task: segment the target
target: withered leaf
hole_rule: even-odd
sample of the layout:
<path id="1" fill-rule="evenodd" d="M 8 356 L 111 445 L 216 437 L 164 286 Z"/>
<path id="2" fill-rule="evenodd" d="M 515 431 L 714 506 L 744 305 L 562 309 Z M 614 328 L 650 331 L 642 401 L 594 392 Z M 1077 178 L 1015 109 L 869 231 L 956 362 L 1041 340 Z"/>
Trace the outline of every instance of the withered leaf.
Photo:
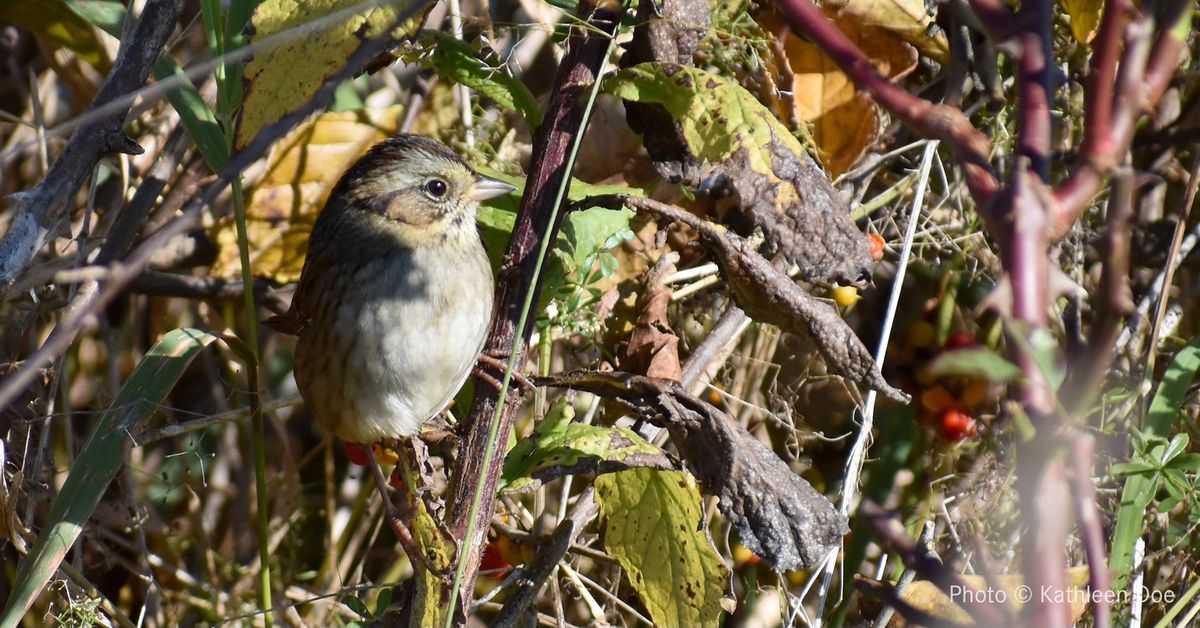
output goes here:
<path id="1" fill-rule="evenodd" d="M 648 420 L 667 429 L 690 471 L 696 476 L 704 493 L 720 497 L 719 507 L 734 527 L 742 544 L 780 570 L 811 568 L 819 564 L 849 530 L 846 518 L 833 505 L 764 445 L 717 408 L 689 394 L 675 382 L 619 372 L 603 373 L 584 371 L 551 378 L 542 378 L 539 383 L 587 391 L 623 402 Z"/>
<path id="2" fill-rule="evenodd" d="M 670 253 L 661 257 L 647 273 L 637 300 L 638 317 L 621 364 L 623 370 L 644 374 L 651 377 L 680 381 L 682 376 L 678 347 L 679 339 L 671 329 L 667 314 L 667 308 L 671 299 L 671 289 L 663 283 L 665 277 L 674 272 L 678 254 Z"/>
<path id="3" fill-rule="evenodd" d="M 725 78 L 698 69 L 669 63 L 643 63 L 625 68 L 606 79 L 606 88 L 628 102 L 654 105 L 660 109 L 628 108 L 631 127 L 640 135 L 661 176 L 699 190 L 733 192 L 737 197 L 744 222 L 762 229 L 769 245 L 798 266 L 806 279 L 859 283 L 869 276 L 873 265 L 866 236 L 852 223 L 847 206 L 829 180 L 792 134 L 750 92 Z"/>
<path id="4" fill-rule="evenodd" d="M 629 197 L 596 197 L 589 200 L 589 204 L 607 206 L 618 203 L 670 220 L 682 222 L 696 230 L 704 247 L 713 254 L 724 275 L 730 282 L 736 302 L 753 319 L 775 325 L 786 331 L 811 339 L 832 371 L 896 401 L 907 403 L 911 397 L 887 383 L 872 355 L 832 306 L 810 295 L 756 251 L 747 240 L 721 226 L 699 218 L 679 208 L 650 199 Z"/>

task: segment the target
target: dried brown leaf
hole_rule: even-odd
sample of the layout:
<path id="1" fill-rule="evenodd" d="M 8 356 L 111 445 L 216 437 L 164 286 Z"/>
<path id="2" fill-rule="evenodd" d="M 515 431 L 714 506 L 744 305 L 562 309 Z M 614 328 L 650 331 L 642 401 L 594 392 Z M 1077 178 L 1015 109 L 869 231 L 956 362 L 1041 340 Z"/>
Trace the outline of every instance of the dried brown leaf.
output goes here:
<path id="1" fill-rule="evenodd" d="M 781 571 L 816 567 L 849 531 L 847 520 L 833 505 L 764 445 L 717 408 L 689 394 L 674 382 L 625 373 L 576 372 L 555 378 L 544 378 L 540 383 L 583 390 L 623 402 L 648 420 L 668 429 L 688 468 L 699 481 L 704 493 L 719 496 L 719 509 L 730 520 L 742 544 Z"/>

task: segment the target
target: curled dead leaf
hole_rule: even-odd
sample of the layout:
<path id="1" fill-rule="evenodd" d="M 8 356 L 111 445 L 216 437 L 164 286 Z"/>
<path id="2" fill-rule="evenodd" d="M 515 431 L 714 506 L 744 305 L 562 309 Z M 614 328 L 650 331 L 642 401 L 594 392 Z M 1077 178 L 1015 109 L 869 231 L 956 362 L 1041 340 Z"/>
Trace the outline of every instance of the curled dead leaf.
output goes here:
<path id="1" fill-rule="evenodd" d="M 753 319 L 775 325 L 786 331 L 797 334 L 812 340 L 833 372 L 896 401 L 908 403 L 910 396 L 887 383 L 872 355 L 831 305 L 807 293 L 754 249 L 747 240 L 721 226 L 699 218 L 679 208 L 646 198 L 610 196 L 589 198 L 587 204 L 593 206 L 627 206 L 663 219 L 682 222 L 698 232 L 702 244 L 713 255 L 730 283 L 736 302 Z"/>
<path id="2" fill-rule="evenodd" d="M 674 272 L 678 254 L 673 252 L 662 256 L 648 272 L 637 300 L 638 317 L 621 364 L 623 370 L 645 374 L 650 377 L 681 381 L 682 375 L 678 347 L 679 339 L 671 329 L 667 313 L 672 291 L 663 281 L 665 277 Z"/>
<path id="3" fill-rule="evenodd" d="M 731 522 L 743 545 L 781 570 L 812 568 L 821 562 L 849 530 L 847 519 L 832 504 L 763 444 L 716 407 L 689 394 L 675 382 L 619 372 L 605 373 L 584 371 L 539 380 L 539 384 L 583 390 L 622 402 L 648 420 L 666 428 L 689 469 L 696 477 L 705 493 L 720 497 L 719 508 Z"/>

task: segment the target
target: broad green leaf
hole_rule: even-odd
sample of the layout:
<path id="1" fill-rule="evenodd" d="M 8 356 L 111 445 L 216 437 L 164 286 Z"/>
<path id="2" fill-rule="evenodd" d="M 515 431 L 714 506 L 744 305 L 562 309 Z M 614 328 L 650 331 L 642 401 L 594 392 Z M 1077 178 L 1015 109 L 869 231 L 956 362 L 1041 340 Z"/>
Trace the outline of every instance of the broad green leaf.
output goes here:
<path id="1" fill-rule="evenodd" d="M 245 147 L 260 130 L 300 107 L 315 95 L 327 79 L 341 69 L 348 59 L 368 41 L 383 35 L 400 17 L 405 19 L 390 35 L 399 38 L 412 35 L 421 24 L 427 11 L 434 4 L 428 0 L 386 1 L 336 0 L 265 0 L 256 9 L 251 20 L 252 42 L 258 46 L 254 59 L 245 66 L 243 75 L 246 85 L 245 99 L 237 125 L 236 147 Z"/>
<path id="2" fill-rule="evenodd" d="M 7 22 L 32 33 L 52 48 L 65 48 L 72 51 L 102 74 L 107 74 L 110 69 L 110 62 L 101 43 L 91 25 L 77 11 L 72 10 L 71 3 L 60 0 L 7 0 L 0 3 L 0 22 Z"/>
<path id="3" fill-rule="evenodd" d="M 133 436 L 154 413 L 198 352 L 217 339 L 215 335 L 196 329 L 177 329 L 168 333 L 153 346 L 135 369 L 113 402 L 100 418 L 95 428 L 80 452 L 53 504 L 32 551 L 18 576 L 0 620 L 0 628 L 12 628 L 18 624 L 36 596 L 53 576 L 58 566 L 77 538 L 108 485 L 124 464 L 128 451 L 133 444 Z"/>
<path id="4" fill-rule="evenodd" d="M 420 35 L 423 48 L 433 52 L 424 58 L 440 76 L 478 91 L 505 108 L 519 112 L 524 118 L 532 131 L 541 125 L 542 114 L 535 98 L 528 88 L 519 80 L 513 77 L 503 64 L 495 66 L 480 58 L 470 46 L 446 33 L 427 30 Z"/>
<path id="5" fill-rule="evenodd" d="M 926 367 L 930 375 L 939 377 L 944 376 L 960 376 L 1000 383 L 1006 383 L 1018 380 L 1022 375 L 1020 368 L 991 350 L 983 347 L 963 348 L 942 352 Z"/>
<path id="6" fill-rule="evenodd" d="M 1193 472 L 1200 472 L 1200 453 L 1189 453 L 1177 456 L 1172 459 L 1169 464 L 1170 468 Z"/>
<path id="7" fill-rule="evenodd" d="M 1164 465 L 1186 450 L 1190 440 L 1187 434 L 1181 433 L 1173 437 L 1163 452 L 1160 459 Z"/>
<path id="8" fill-rule="evenodd" d="M 751 94 L 736 83 L 697 68 L 674 66 L 668 67 L 654 63 L 642 63 L 611 74 L 604 81 L 604 89 L 625 100 L 662 105 L 681 129 L 689 151 L 695 156 L 714 163 L 725 162 L 741 149 L 746 151 L 745 157 L 754 171 L 772 178 L 789 187 L 792 183 L 779 180 L 772 170 L 770 148 L 773 138 L 786 142 L 796 153 L 803 153 L 803 148 L 784 126 Z M 795 188 L 781 192 L 784 197 L 775 201 L 778 206 L 799 201 Z"/>
<path id="9" fill-rule="evenodd" d="M 849 219 L 849 211 L 819 167 L 808 155 L 803 144 L 755 96 L 732 80 L 695 68 L 663 63 L 642 63 L 611 74 L 603 81 L 605 89 L 624 100 L 661 105 L 671 117 L 672 130 L 681 136 L 690 162 L 697 162 L 682 179 L 698 188 L 727 186 L 738 193 L 741 213 L 764 232 L 765 240 L 800 268 L 801 276 L 809 280 L 833 280 L 840 276 L 855 276 L 871 264 L 868 241 Z"/>
<path id="10" fill-rule="evenodd" d="M 634 212 L 626 208 L 615 210 L 595 207 L 580 211 L 571 211 L 564 220 L 557 243 L 557 250 L 567 256 L 577 270 L 587 258 L 610 247 L 610 239 L 628 230 Z M 502 180 L 517 187 L 514 193 L 490 201 L 479 210 L 478 221 L 494 265 L 498 267 L 508 242 L 524 192 L 525 178 L 505 174 L 482 166 L 478 171 L 488 176 Z M 617 194 L 633 196 L 645 196 L 642 190 L 620 185 L 596 185 L 572 179 L 567 203 L 593 196 Z M 549 299 L 565 284 L 568 274 L 560 257 L 556 255 L 551 258 L 543 285 L 543 299 Z"/>
<path id="11" fill-rule="evenodd" d="M 1111 473 L 1115 475 L 1133 475 L 1153 473 L 1158 469 L 1152 465 L 1141 462 L 1133 463 L 1121 463 L 1113 464 L 1110 468 Z"/>
<path id="12" fill-rule="evenodd" d="M 682 472 L 637 469 L 599 476 L 595 481 L 595 493 L 604 521 L 604 542 L 609 554 L 619 562 L 654 623 L 659 626 L 719 626 L 721 621 L 724 595 L 729 579 L 729 570 L 702 528 L 701 496 L 692 477 Z"/>
<path id="13" fill-rule="evenodd" d="M 1147 417 L 1141 435 L 1134 433 L 1134 438 L 1165 438 L 1180 415 L 1184 399 L 1200 366 L 1200 340 L 1196 340 L 1179 351 L 1166 371 L 1152 399 Z M 1157 483 L 1157 478 L 1135 475 L 1127 478 L 1123 489 L 1114 532 L 1109 567 L 1119 576 L 1114 587 L 1123 588 L 1132 565 L 1134 544 L 1143 531 L 1145 512 L 1150 500 L 1145 496 L 1152 493 Z"/>
<path id="14" fill-rule="evenodd" d="M 604 473 L 624 470 L 635 467 L 672 468 L 671 460 L 659 449 L 628 428 L 590 425 L 572 422 L 574 412 L 566 398 L 561 398 L 531 436 L 517 443 L 507 455 L 500 482 L 500 490 L 517 491 L 532 490 L 546 480 L 572 473 Z"/>
<path id="15" fill-rule="evenodd" d="M 1062 8 L 1070 18 L 1071 31 L 1077 41 L 1081 44 L 1089 44 L 1097 31 L 1104 6 L 1104 0 L 1059 0 Z"/>

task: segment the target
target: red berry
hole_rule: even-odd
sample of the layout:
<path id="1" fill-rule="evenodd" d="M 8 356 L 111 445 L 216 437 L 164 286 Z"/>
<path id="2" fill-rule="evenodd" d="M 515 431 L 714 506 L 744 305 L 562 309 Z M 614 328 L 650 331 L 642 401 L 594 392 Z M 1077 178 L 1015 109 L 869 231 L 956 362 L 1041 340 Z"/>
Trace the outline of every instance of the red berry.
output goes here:
<path id="1" fill-rule="evenodd" d="M 511 570 L 513 566 L 505 561 L 498 548 L 490 542 L 485 548 L 483 556 L 481 560 L 480 569 L 482 571 L 495 573 L 500 570 Z"/>
<path id="2" fill-rule="evenodd" d="M 949 336 L 943 346 L 944 350 L 952 350 L 970 347 L 977 345 L 976 340 L 972 334 L 965 332 L 955 332 Z"/>
<path id="3" fill-rule="evenodd" d="M 400 473 L 400 466 L 395 467 L 389 477 L 388 483 L 390 486 L 398 491 L 404 491 L 406 485 Z"/>
<path id="4" fill-rule="evenodd" d="M 359 466 L 366 466 L 369 459 L 365 447 L 361 444 L 345 442 L 343 446 L 345 456 L 350 463 Z"/>
<path id="5" fill-rule="evenodd" d="M 946 441 L 950 443 L 958 443 L 965 439 L 976 435 L 977 431 L 975 422 L 970 414 L 959 408 L 948 408 L 939 415 L 939 435 Z"/>

